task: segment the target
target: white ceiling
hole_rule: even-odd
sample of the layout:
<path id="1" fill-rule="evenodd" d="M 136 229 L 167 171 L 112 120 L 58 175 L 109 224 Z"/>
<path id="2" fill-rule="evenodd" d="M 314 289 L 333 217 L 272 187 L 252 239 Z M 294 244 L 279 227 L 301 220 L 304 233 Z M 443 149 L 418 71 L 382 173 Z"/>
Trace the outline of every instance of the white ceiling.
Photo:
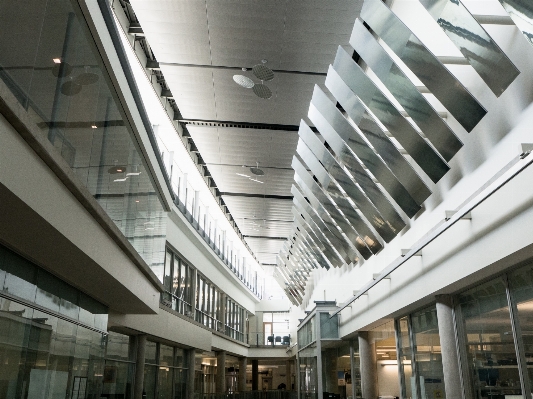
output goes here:
<path id="1" fill-rule="evenodd" d="M 323 85 L 328 66 L 333 61 L 338 45 L 347 45 L 355 19 L 359 13 L 362 1 L 337 0 L 333 1 L 313 0 L 300 1 L 278 0 L 263 2 L 248 0 L 131 0 L 132 5 L 184 119 L 268 124 L 265 129 L 192 126 L 187 127 L 220 192 L 223 199 L 250 247 L 261 264 L 274 264 L 276 255 L 285 241 L 278 237 L 287 237 L 291 230 L 292 212 L 291 188 L 294 174 L 290 166 L 298 138 L 296 129 L 301 119 L 306 117 L 314 85 Z M 252 90 L 240 87 L 231 78 L 236 74 L 242 74 L 259 83 L 249 69 L 260 62 L 267 59 L 266 65 L 276 71 L 274 80 L 264 83 L 274 92 L 270 100 L 259 99 Z M 257 164 L 266 172 L 264 176 L 253 176 L 248 169 Z M 236 173 L 245 174 L 264 183 L 255 182 Z"/>

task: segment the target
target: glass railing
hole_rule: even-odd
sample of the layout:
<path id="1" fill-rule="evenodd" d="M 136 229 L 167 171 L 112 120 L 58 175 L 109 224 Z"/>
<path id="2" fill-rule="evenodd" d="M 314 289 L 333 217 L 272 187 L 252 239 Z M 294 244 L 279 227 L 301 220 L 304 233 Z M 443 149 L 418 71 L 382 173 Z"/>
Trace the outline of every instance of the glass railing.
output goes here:
<path id="1" fill-rule="evenodd" d="M 275 332 L 271 334 L 259 333 L 248 333 L 248 338 L 247 343 L 251 346 L 257 347 L 270 346 L 282 346 L 286 347 L 291 345 L 291 336 L 286 332 Z"/>
<path id="2" fill-rule="evenodd" d="M 220 221 L 221 216 L 216 214 L 222 211 L 218 208 L 218 212 L 212 212 L 202 199 L 200 194 L 187 179 L 187 173 L 183 172 L 176 161 L 170 156 L 171 152 L 158 135 L 158 142 L 165 168 L 169 173 L 171 185 L 175 195 L 175 203 L 177 207 L 205 241 L 213 250 L 222 261 L 259 299 L 263 299 L 264 289 L 264 278 L 255 277 L 255 270 L 245 264 L 241 256 L 237 255 L 239 253 L 231 241 L 227 239 L 228 230 L 220 228 L 224 221 Z"/>
<path id="3" fill-rule="evenodd" d="M 207 394 L 195 393 L 194 396 L 195 399 L 297 399 L 297 391 L 285 390 L 282 389 L 278 390 L 250 391 L 230 393 L 220 394 Z M 313 399 L 310 395 L 309 399 Z"/>
<path id="4" fill-rule="evenodd" d="M 222 322 L 218 320 L 213 316 L 201 310 L 197 309 L 195 309 L 195 320 L 200 323 L 207 327 L 215 330 L 220 331 L 222 330 Z"/>
<path id="5" fill-rule="evenodd" d="M 245 340 L 246 337 L 244 333 L 228 325 L 225 325 L 225 335 L 230 337 L 241 342 L 247 343 Z"/>
<path id="6" fill-rule="evenodd" d="M 166 291 L 161 294 L 161 303 L 166 306 L 186 316 L 190 316 L 192 311 L 193 306 L 182 298 Z"/>

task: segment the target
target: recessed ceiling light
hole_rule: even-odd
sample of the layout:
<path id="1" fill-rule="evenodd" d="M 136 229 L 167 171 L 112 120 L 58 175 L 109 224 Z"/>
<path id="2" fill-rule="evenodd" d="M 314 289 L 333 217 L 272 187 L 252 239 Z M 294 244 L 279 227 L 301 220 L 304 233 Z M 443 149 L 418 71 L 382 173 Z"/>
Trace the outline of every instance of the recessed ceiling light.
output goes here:
<path id="1" fill-rule="evenodd" d="M 61 59 L 59 58 L 54 58 L 53 61 L 55 64 L 59 64 L 61 63 Z"/>
<path id="2" fill-rule="evenodd" d="M 93 129 L 97 129 L 97 126 L 96 125 L 92 125 L 91 128 Z"/>
<path id="3" fill-rule="evenodd" d="M 123 182 L 127 180 L 127 177 L 120 179 L 115 179 L 114 182 Z"/>
<path id="4" fill-rule="evenodd" d="M 129 172 L 131 173 L 127 173 L 126 176 L 138 176 L 142 173 L 140 172 Z"/>
<path id="5" fill-rule="evenodd" d="M 127 169 L 126 166 L 120 165 L 116 165 L 108 169 L 108 173 L 113 174 L 117 174 L 126 172 Z"/>
<path id="6" fill-rule="evenodd" d="M 250 177 L 250 176 L 244 174 L 238 173 L 235 174 L 243 177 L 251 178 Z"/>
<path id="7" fill-rule="evenodd" d="M 264 182 L 251 178 L 249 178 L 249 180 L 257 182 L 263 184 Z"/>
<path id="8" fill-rule="evenodd" d="M 136 203 L 139 203 L 141 201 L 139 200 L 135 200 Z"/>

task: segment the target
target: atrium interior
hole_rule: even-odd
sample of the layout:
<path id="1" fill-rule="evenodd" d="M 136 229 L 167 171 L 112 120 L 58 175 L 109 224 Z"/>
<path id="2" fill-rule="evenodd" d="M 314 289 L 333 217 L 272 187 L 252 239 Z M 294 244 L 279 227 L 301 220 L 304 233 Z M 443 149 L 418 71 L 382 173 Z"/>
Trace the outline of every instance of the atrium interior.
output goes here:
<path id="1" fill-rule="evenodd" d="M 531 399 L 533 392 L 533 18 L 533 2 L 529 0 L 173 0 L 0 0 L 0 399 Z"/>

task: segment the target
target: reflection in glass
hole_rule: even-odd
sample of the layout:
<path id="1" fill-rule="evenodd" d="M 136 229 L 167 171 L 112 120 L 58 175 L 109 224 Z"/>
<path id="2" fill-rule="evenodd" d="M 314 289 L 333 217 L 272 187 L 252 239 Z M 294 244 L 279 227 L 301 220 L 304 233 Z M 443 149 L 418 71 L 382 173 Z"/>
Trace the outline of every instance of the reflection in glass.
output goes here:
<path id="1" fill-rule="evenodd" d="M 440 341 L 437 316 L 436 305 L 430 307 L 414 313 L 411 316 L 411 326 L 413 331 L 414 347 L 414 360 L 416 364 L 417 373 L 421 386 L 421 398 L 432 397 L 445 398 L 444 376 L 443 371 Z"/>
<path id="2" fill-rule="evenodd" d="M 412 354 L 409 336 L 408 323 L 408 317 L 406 316 L 397 321 L 398 337 L 398 347 L 399 351 L 397 356 L 399 363 L 402 389 L 406 398 L 416 398 L 416 387 L 412 371 Z"/>
<path id="3" fill-rule="evenodd" d="M 299 352 L 299 358 L 298 358 L 300 377 L 299 379 L 300 383 L 300 399 L 317 399 L 318 378 L 317 371 L 317 365 L 316 348 L 308 348 Z"/>
<path id="4" fill-rule="evenodd" d="M 516 305 L 516 318 L 520 326 L 520 335 L 524 349 L 525 359 L 527 366 L 527 376 L 529 379 L 529 386 L 533 388 L 533 297 L 533 265 L 528 265 L 516 271 L 509 274 L 509 287 L 513 300 Z"/>
<path id="5" fill-rule="evenodd" d="M 478 399 L 508 395 L 518 395 L 522 394 L 510 316 L 504 281 L 499 278 L 474 288 L 459 295 L 459 310 L 463 318 L 456 321 L 462 324 L 466 346 L 468 369 L 474 397 Z"/>
<path id="6" fill-rule="evenodd" d="M 136 141 L 130 129 L 101 59 L 91 38 L 87 36 L 88 29 L 78 17 L 77 3 L 66 0 L 28 0 L 23 5 L 10 1 L 0 0 L 2 34 L 0 38 L 0 78 L 26 111 L 37 129 L 53 146 L 79 178 L 79 182 L 86 187 L 125 236 L 161 280 L 163 264 L 166 226 L 166 216 L 143 157 L 136 146 Z M 14 290 L 17 281 L 9 281 Z"/>

